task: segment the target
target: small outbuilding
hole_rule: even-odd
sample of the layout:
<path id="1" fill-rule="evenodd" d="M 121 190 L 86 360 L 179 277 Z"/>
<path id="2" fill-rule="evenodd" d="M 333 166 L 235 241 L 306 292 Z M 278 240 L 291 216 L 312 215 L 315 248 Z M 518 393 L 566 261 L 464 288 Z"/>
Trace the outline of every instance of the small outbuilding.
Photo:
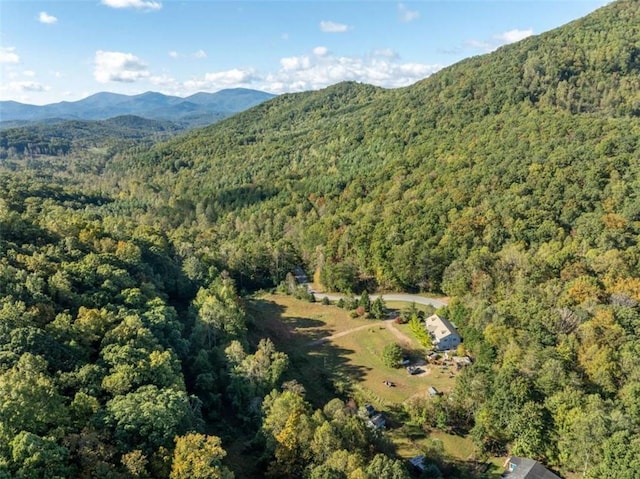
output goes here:
<path id="1" fill-rule="evenodd" d="M 435 387 L 431 386 L 429 387 L 428 388 L 428 392 L 431 397 L 434 397 L 440 395 L 440 393 Z"/>
<path id="2" fill-rule="evenodd" d="M 414 468 L 420 472 L 423 472 L 425 469 L 425 456 L 423 455 L 419 455 L 410 459 L 409 462 Z"/>
<path id="3" fill-rule="evenodd" d="M 373 428 L 374 429 L 383 429 L 386 425 L 386 419 L 383 414 L 379 413 L 369 419 L 368 423 L 369 427 Z"/>
<path id="4" fill-rule="evenodd" d="M 368 417 L 371 417 L 376 414 L 376 411 L 374 407 L 370 404 L 365 404 L 364 407 L 365 412 Z"/>

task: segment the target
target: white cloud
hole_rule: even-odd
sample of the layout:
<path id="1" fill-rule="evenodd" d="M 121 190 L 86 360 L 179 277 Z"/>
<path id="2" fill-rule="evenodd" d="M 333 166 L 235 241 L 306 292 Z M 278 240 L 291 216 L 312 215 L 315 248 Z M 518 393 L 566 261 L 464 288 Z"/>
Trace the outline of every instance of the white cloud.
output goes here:
<path id="1" fill-rule="evenodd" d="M 231 70 L 206 73 L 204 78 L 188 80 L 181 84 L 181 94 L 183 95 L 205 90 L 208 91 L 215 91 L 226 88 L 245 86 L 249 86 L 259 79 L 254 69 L 240 69 L 236 68 Z"/>
<path id="2" fill-rule="evenodd" d="M 96 52 L 96 77 L 97 81 L 134 81 L 139 80 L 149 85 L 153 90 L 168 94 L 184 97 L 199 91 L 216 91 L 227 88 L 243 87 L 278 93 L 313 90 L 319 89 L 343 81 L 354 81 L 376 85 L 387 88 L 395 88 L 409 85 L 424 78 L 441 69 L 443 65 L 403 62 L 394 50 L 387 48 L 356 56 L 344 56 L 336 55 L 323 46 L 317 46 L 310 51 L 299 55 L 280 58 L 279 62 L 273 70 L 260 72 L 251 68 L 240 67 L 222 71 L 213 71 L 187 79 L 173 76 L 169 70 L 153 76 L 147 66 L 138 58 L 131 53 L 111 52 Z"/>
<path id="3" fill-rule="evenodd" d="M 158 10 L 162 8 L 161 2 L 149 0 L 101 0 L 101 4 L 114 8 L 132 8 L 144 10 Z"/>
<path id="4" fill-rule="evenodd" d="M 226 85 L 225 86 L 236 84 L 243 84 L 248 83 L 255 79 L 255 71 L 252 69 L 234 69 L 226 71 L 205 74 L 205 81 Z"/>
<path id="5" fill-rule="evenodd" d="M 533 35 L 533 29 L 521 30 L 517 29 L 513 29 L 494 36 L 492 37 L 503 44 L 507 44 L 516 42 Z"/>
<path id="6" fill-rule="evenodd" d="M 186 54 L 182 54 L 176 51 L 169 51 L 168 54 L 171 58 L 175 59 L 182 58 L 187 58 L 189 57 L 195 59 L 204 59 L 208 56 L 205 50 L 201 49 L 196 51 L 189 55 Z"/>
<path id="7" fill-rule="evenodd" d="M 131 83 L 141 79 L 148 78 L 150 75 L 147 65 L 134 55 L 130 53 L 102 51 L 97 51 L 95 57 L 94 79 L 101 83 L 106 83 L 111 81 Z"/>
<path id="8" fill-rule="evenodd" d="M 330 21 L 324 21 L 324 20 L 320 22 L 320 28 L 322 32 L 329 33 L 340 33 L 348 31 L 351 28 L 347 25 L 334 22 Z"/>
<path id="9" fill-rule="evenodd" d="M 18 81 L 14 82 L 9 82 L 8 89 L 15 92 L 40 92 L 49 90 L 49 87 L 45 86 L 40 83 L 32 81 Z"/>
<path id="10" fill-rule="evenodd" d="M 22 72 L 25 77 L 33 77 L 35 76 L 35 72 L 31 70 L 26 70 Z"/>
<path id="11" fill-rule="evenodd" d="M 280 63 L 282 67 L 285 71 L 289 71 L 302 70 L 309 68 L 311 64 L 311 59 L 307 56 L 300 56 L 296 57 L 286 57 L 281 59 Z"/>
<path id="12" fill-rule="evenodd" d="M 0 47 L 0 63 L 19 63 L 20 59 L 17 53 L 15 53 L 15 47 Z"/>
<path id="13" fill-rule="evenodd" d="M 207 53 L 202 49 L 200 49 L 192 54 L 193 58 L 200 59 L 208 58 L 207 57 Z"/>
<path id="14" fill-rule="evenodd" d="M 391 49 L 378 50 L 369 55 L 357 56 L 335 56 L 324 47 L 315 47 L 313 53 L 281 58 L 279 70 L 264 74 L 251 69 L 236 69 L 225 71 L 208 73 L 203 77 L 195 78 L 185 82 L 166 82 L 164 86 L 174 94 L 184 96 L 201 90 L 212 91 L 234 87 L 248 87 L 276 93 L 312 90 L 323 88 L 342 81 L 356 81 L 391 88 L 406 86 L 422 79 L 441 69 L 443 65 L 435 65 L 401 62 L 397 53 Z"/>
<path id="15" fill-rule="evenodd" d="M 148 80 L 154 85 L 164 87 L 174 87 L 178 84 L 175 78 L 171 77 L 166 74 L 163 74 L 159 76 L 151 76 Z"/>
<path id="16" fill-rule="evenodd" d="M 440 69 L 442 65 L 432 65 L 400 62 L 396 53 L 392 50 L 386 49 L 367 56 L 336 56 L 329 54 L 322 56 L 311 56 L 304 55 L 280 59 L 281 70 L 267 75 L 255 83 L 254 87 L 275 93 L 319 89 L 343 81 L 355 81 L 373 84 L 384 87 L 392 88 L 404 86 L 411 84 L 426 77 Z"/>
<path id="17" fill-rule="evenodd" d="M 503 45 L 513 43 L 519 41 L 532 35 L 534 30 L 530 29 L 523 30 L 517 29 L 513 29 L 502 33 L 493 35 L 490 41 L 473 39 L 465 42 L 466 45 L 474 49 L 481 50 L 488 53 Z"/>
<path id="18" fill-rule="evenodd" d="M 497 48 L 497 46 L 485 41 L 477 40 L 469 40 L 465 42 L 466 45 L 472 48 L 485 51 L 485 52 L 489 52 Z"/>
<path id="19" fill-rule="evenodd" d="M 404 3 L 398 3 L 398 13 L 400 21 L 404 23 L 408 23 L 414 21 L 420 17 L 420 13 L 417 11 L 413 11 L 408 8 Z"/>
<path id="20" fill-rule="evenodd" d="M 58 20 L 56 16 L 50 15 L 43 11 L 39 13 L 38 21 L 44 24 L 55 24 Z"/>
<path id="21" fill-rule="evenodd" d="M 374 55 L 388 58 L 392 59 L 396 59 L 400 57 L 399 56 L 397 52 L 390 48 L 385 48 L 383 49 L 379 49 L 374 51 Z"/>
<path id="22" fill-rule="evenodd" d="M 326 47 L 322 46 L 318 46 L 317 48 L 316 46 L 313 50 L 314 55 L 319 56 L 326 56 L 329 52 L 329 51 Z"/>

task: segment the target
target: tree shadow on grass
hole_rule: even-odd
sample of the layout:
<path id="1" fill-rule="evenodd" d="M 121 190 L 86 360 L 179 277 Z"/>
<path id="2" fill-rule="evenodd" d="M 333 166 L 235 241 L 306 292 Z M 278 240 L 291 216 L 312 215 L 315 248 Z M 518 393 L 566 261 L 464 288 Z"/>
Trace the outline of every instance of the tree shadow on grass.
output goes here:
<path id="1" fill-rule="evenodd" d="M 362 381 L 370 367 L 352 364 L 349 357 L 354 351 L 346 348 L 342 348 L 328 341 L 314 346 L 309 344 L 331 335 L 332 331 L 328 328 L 323 328 L 325 323 L 317 319 L 306 317 L 285 317 L 286 308 L 272 301 L 263 299 L 253 299 L 247 302 L 247 308 L 254 320 L 254 326 L 250 331 L 250 339 L 256 342 L 263 337 L 269 337 L 280 351 L 284 352 L 289 356 L 290 364 L 283 380 L 296 380 L 305 387 L 307 399 L 316 407 L 320 407 L 336 396 L 346 399 L 351 396 L 350 384 Z"/>
<path id="2" fill-rule="evenodd" d="M 445 477 L 459 477 L 462 479 L 500 479 L 505 470 L 487 461 L 473 459 L 469 459 L 465 461 L 461 460 L 452 460 L 448 458 L 445 463 L 441 465 L 441 470 Z"/>

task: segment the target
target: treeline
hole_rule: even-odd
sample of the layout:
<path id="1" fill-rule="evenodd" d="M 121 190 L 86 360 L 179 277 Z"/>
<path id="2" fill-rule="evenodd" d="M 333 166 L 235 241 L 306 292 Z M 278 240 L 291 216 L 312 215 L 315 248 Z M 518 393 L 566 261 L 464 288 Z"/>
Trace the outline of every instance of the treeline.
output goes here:
<path id="1" fill-rule="evenodd" d="M 640 77 L 631 54 L 623 67 L 611 64 L 622 50 L 639 38 L 631 20 L 638 15 L 638 3 L 623 1 L 610 5 L 587 18 L 541 36 L 502 48 L 491 55 L 467 60 L 411 87 L 390 92 L 354 83 L 338 84 L 323 91 L 283 96 L 222 123 L 159 146 L 145 154 L 125 157 L 110 163 L 107 177 L 117 182 L 124 200 L 161 213 L 167 228 L 186 228 L 227 249 L 234 277 L 251 286 L 273 284 L 278 243 L 288 242 L 310 270 L 326 270 L 332 289 L 442 290 L 446 267 L 467 258 L 471 250 L 484 247 L 495 253 L 511 243 L 532 247 L 577 233 L 597 242 L 596 236 L 611 237 L 613 224 L 593 220 L 608 213 L 622 216 L 624 234 L 633 237 L 637 164 L 634 160 L 639 130 L 635 109 L 637 88 L 612 86 L 620 84 L 636 85 Z M 541 66 L 534 68 L 538 82 L 534 84 L 525 59 L 535 57 Z M 577 106 L 556 101 L 562 90 Z M 248 261 L 234 259 L 238 247 Z M 561 73 L 571 63 L 571 75 Z M 604 244 L 621 238 L 601 239 Z"/>
<path id="2" fill-rule="evenodd" d="M 373 478 L 390 471 L 398 478 L 409 477 L 402 463 L 377 452 L 386 447 L 357 414 L 357 406 L 336 400 L 315 413 L 304 399 L 304 388 L 294 382 L 283 385 L 281 379 L 289 360 L 267 337 L 253 345 L 246 333 L 250 323 L 232 280 L 213 261 L 194 253 L 187 243 L 174 243 L 161 229 L 139 224 L 130 218 L 105 214 L 104 203 L 64 185 L 55 185 L 27 173 L 0 174 L 0 397 L 0 477 L 155 478 L 233 477 L 221 439 L 235 444 L 239 433 L 247 439 L 244 469 L 249 468 L 252 476 L 266 470 L 269 477 L 332 477 Z"/>
<path id="3" fill-rule="evenodd" d="M 132 140 L 140 144 L 144 139 L 148 146 L 163 139 L 167 139 L 182 130 L 180 126 L 167 121 L 150 120 L 131 115 L 126 115 L 104 120 L 91 121 L 71 120 L 54 122 L 6 129 L 0 131 L 0 160 L 24 157 L 51 156 L 61 157 L 72 153 L 80 153 L 83 149 L 96 148 L 117 148 L 122 149 L 123 144 L 131 144 Z"/>
<path id="4" fill-rule="evenodd" d="M 90 477 L 99 463 L 115 474 L 132 474 L 129 464 L 144 464 L 144 474 L 166 477 L 188 444 L 209 444 L 219 476 L 225 477 L 217 439 L 238 427 L 249 436 L 244 451 L 275 475 L 360 477 L 374 474 L 375 452 L 385 446 L 359 430 L 346 433 L 338 423 L 356 422 L 350 404 L 314 413 L 295 383 L 282 390 L 279 380 L 288 360 L 267 341 L 251 345 L 246 330 L 252 326 L 235 293 L 278 285 L 295 266 L 303 265 L 329 288 L 344 291 L 387 289 L 443 292 L 455 298 L 444 313 L 459 326 L 475 363 L 462 374 L 452 396 L 407 404 L 407 414 L 417 425 L 470 433 L 484 454 L 518 453 L 591 478 L 632 477 L 639 461 L 638 327 L 640 292 L 640 196 L 638 62 L 640 2 L 621 0 L 563 28 L 455 65 L 412 87 L 390 91 L 349 82 L 322 91 L 282 96 L 223 122 L 152 148 L 118 149 L 98 162 L 81 156 L 68 165 L 15 159 L 0 188 L 0 237 L 3 297 L 2 386 L 8 391 L 26 383 L 19 403 L 8 402 L 0 414 L 4 466 L 8 474 L 18 475 L 31 443 L 51 451 L 51 461 L 82 477 Z M 32 392 L 53 406 L 16 416 Z M 352 434 L 375 447 L 345 455 Z M 316 444 L 329 428 L 335 438 L 330 454 Z M 269 427 L 280 400 L 287 412 Z"/>

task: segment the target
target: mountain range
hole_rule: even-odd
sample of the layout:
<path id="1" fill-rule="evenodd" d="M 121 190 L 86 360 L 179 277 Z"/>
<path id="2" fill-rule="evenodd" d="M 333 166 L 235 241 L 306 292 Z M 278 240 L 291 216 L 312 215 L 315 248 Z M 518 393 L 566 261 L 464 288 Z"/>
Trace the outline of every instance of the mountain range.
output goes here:
<path id="1" fill-rule="evenodd" d="M 406 459 L 419 452 L 429 464 L 422 476 L 450 478 L 500 477 L 490 463 L 502 463 L 506 455 L 536 459 L 565 478 L 635 479 L 640 467 L 640 0 L 619 0 L 563 27 L 457 63 L 409 87 L 389 90 L 348 81 L 317 91 L 281 95 L 220 122 L 173 136 L 172 124 L 126 116 L 84 127 L 85 120 L 49 128 L 10 129 L 0 139 L 0 444 L 0 477 L 42 477 L 41 469 L 57 477 L 174 477 L 191 444 L 210 444 L 218 464 L 227 464 L 239 477 L 410 478 L 400 461 L 397 475 L 376 448 L 391 451 Z M 436 312 L 454 323 L 464 339 L 459 351 L 472 357 L 473 364 L 455 373 L 435 367 L 421 381 L 450 381 L 438 397 L 406 396 L 408 376 L 389 392 L 379 379 L 394 372 L 378 359 L 401 337 L 370 320 L 362 336 L 310 346 L 335 310 L 276 301 L 263 292 L 296 289 L 290 272 L 304 266 L 318 288 L 345 293 L 349 310 L 357 305 L 353 292 L 409 291 L 446 294 L 449 304 Z M 399 427 L 369 437 L 353 408 L 334 397 L 362 403 L 372 398 Z M 425 335 L 417 308 L 397 333 Z M 201 430 L 223 435 L 221 444 L 186 434 L 203 421 Z M 343 315 L 340 327 L 355 333 L 362 324 Z M 415 342 L 406 352 L 415 359 L 425 355 Z M 248 293 L 245 302 L 236 297 L 234 285 Z M 434 434 L 455 442 L 445 450 Z M 218 470 L 203 477 L 232 477 Z"/>
<path id="2" fill-rule="evenodd" d="M 124 115 L 134 115 L 153 120 L 168 120 L 186 127 L 207 125 L 270 99 L 276 95 L 260 91 L 240 88 L 222 90 L 215 93 L 200 92 L 184 98 L 153 92 L 148 92 L 131 96 L 106 92 L 100 92 L 78 101 L 72 102 L 65 101 L 41 106 L 25 104 L 13 101 L 0 101 L 0 122 L 5 126 L 22 126 L 29 122 L 56 122 L 64 120 L 101 120 Z"/>

